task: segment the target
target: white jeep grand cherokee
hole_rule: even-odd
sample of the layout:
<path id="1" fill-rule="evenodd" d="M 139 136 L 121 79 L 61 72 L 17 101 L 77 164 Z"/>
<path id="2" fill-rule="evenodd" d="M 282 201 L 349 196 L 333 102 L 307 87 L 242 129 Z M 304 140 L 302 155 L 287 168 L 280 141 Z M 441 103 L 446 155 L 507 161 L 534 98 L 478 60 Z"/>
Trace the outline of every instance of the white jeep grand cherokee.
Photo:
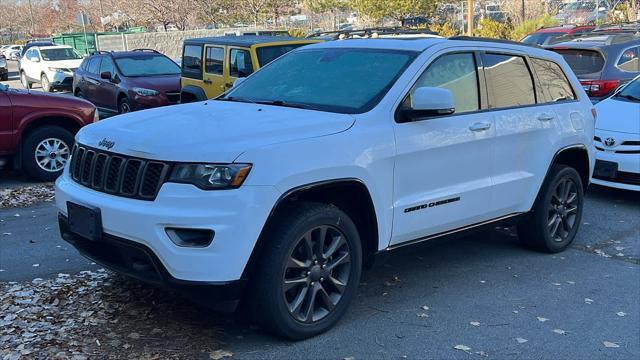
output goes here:
<path id="1" fill-rule="evenodd" d="M 594 165 L 594 113 L 589 99 L 562 57 L 549 51 L 510 43 L 461 38 L 404 40 L 374 39 L 327 42 L 294 50 L 260 70 L 218 99 L 123 115 L 84 127 L 78 134 L 72 159 L 57 183 L 57 203 L 62 236 L 86 256 L 114 270 L 156 284 L 180 287 L 202 300 L 233 308 L 242 295 L 263 325 L 277 335 L 292 339 L 307 338 L 331 328 L 344 314 L 358 287 L 361 271 L 376 253 L 485 225 L 517 220 L 520 239 L 528 246 L 547 252 L 560 252 L 573 242 L 582 216 L 583 198 Z"/>

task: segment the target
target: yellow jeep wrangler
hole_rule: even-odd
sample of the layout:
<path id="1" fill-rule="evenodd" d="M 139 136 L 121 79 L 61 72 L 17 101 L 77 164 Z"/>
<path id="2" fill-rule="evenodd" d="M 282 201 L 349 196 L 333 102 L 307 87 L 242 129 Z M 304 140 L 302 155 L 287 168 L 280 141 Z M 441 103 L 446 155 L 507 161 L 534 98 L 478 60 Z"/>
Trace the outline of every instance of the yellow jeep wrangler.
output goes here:
<path id="1" fill-rule="evenodd" d="M 296 48 L 313 43 L 323 41 L 280 36 L 227 36 L 190 39 L 184 41 L 181 71 L 181 103 L 207 100 L 218 96 L 231 87 L 236 79 L 247 76 L 278 57 Z"/>

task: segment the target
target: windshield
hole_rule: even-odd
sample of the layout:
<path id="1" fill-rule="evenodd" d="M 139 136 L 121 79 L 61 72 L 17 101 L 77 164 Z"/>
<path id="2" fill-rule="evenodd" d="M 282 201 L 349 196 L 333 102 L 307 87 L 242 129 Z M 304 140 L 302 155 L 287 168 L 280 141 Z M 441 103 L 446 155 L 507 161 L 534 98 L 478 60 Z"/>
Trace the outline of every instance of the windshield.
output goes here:
<path id="1" fill-rule="evenodd" d="M 369 111 L 379 102 L 410 63 L 417 56 L 417 52 L 395 50 L 377 49 L 325 48 L 294 51 L 258 71 L 230 91 L 222 100 L 272 103 L 283 106 L 294 105 L 323 111 L 353 114 Z"/>
<path id="2" fill-rule="evenodd" d="M 576 75 L 582 75 L 600 72 L 604 66 L 604 57 L 597 51 L 593 50 L 571 49 L 552 49 L 556 52 L 563 56 L 563 57 Z"/>
<path id="3" fill-rule="evenodd" d="M 163 75 L 173 75 L 180 74 L 180 67 L 170 59 L 161 55 L 151 55 L 149 56 L 141 56 L 117 58 L 115 61 L 123 76 L 128 77 L 156 76 Z"/>
<path id="4" fill-rule="evenodd" d="M 640 78 L 637 78 L 631 82 L 627 85 L 613 97 L 621 98 L 632 101 L 640 102 Z"/>
<path id="5" fill-rule="evenodd" d="M 264 66 L 279 57 L 299 47 L 303 46 L 308 44 L 290 44 L 286 45 L 274 46 L 256 47 L 256 51 L 260 66 Z"/>
<path id="6" fill-rule="evenodd" d="M 43 60 L 48 61 L 58 61 L 65 60 L 80 59 L 82 58 L 74 49 L 70 48 L 56 48 L 54 49 L 41 49 L 40 52 Z"/>

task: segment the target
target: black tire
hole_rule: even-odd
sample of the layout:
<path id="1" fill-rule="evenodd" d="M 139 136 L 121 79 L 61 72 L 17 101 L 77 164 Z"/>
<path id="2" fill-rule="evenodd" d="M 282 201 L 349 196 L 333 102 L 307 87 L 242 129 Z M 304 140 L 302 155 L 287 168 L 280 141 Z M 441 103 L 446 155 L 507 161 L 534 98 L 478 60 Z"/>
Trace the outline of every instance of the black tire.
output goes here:
<path id="1" fill-rule="evenodd" d="M 122 97 L 118 102 L 118 113 L 121 114 L 127 113 L 132 111 L 131 106 L 130 100 L 126 97 Z"/>
<path id="2" fill-rule="evenodd" d="M 43 91 L 46 92 L 54 92 L 54 89 L 49 80 L 47 76 L 43 73 L 41 76 L 41 86 Z"/>
<path id="3" fill-rule="evenodd" d="M 551 169 L 538 195 L 531 213 L 524 222 L 520 223 L 517 228 L 519 238 L 523 244 L 535 250 L 550 253 L 555 253 L 563 251 L 573 242 L 581 223 L 584 201 L 583 184 L 579 173 L 574 168 L 556 163 Z"/>
<path id="4" fill-rule="evenodd" d="M 25 89 L 30 89 L 32 88 L 32 84 L 28 79 L 23 70 L 20 74 L 21 83 Z"/>
<path id="5" fill-rule="evenodd" d="M 4 81 L 8 81 L 9 75 L 8 77 L 8 72 L 7 74 L 3 74 L 1 80 Z"/>
<path id="6" fill-rule="evenodd" d="M 40 181 L 52 181 L 62 174 L 62 168 L 55 171 L 51 170 L 45 170 L 38 162 L 36 155 L 36 150 L 42 143 L 48 139 L 56 139 L 65 144 L 68 152 L 65 156 L 60 152 L 58 160 L 54 163 L 58 164 L 61 162 L 66 163 L 70 155 L 74 142 L 73 134 L 64 128 L 56 126 L 44 126 L 34 130 L 27 134 L 23 141 L 22 154 L 22 166 L 25 172 L 31 177 Z"/>
<path id="7" fill-rule="evenodd" d="M 360 239 L 356 226 L 344 212 L 334 206 L 318 203 L 299 203 L 282 211 L 268 233 L 268 245 L 259 253 L 260 260 L 252 273 L 250 303 L 254 317 L 266 330 L 279 337 L 291 340 L 299 340 L 311 337 L 326 331 L 335 325 L 343 315 L 357 290 L 362 269 L 362 253 Z M 309 249 L 314 256 L 321 253 L 320 262 L 311 260 L 303 262 L 309 267 L 299 267 L 303 260 L 291 261 L 296 257 L 301 257 L 300 249 Z M 319 238 L 325 238 L 322 252 L 316 253 Z M 296 285 L 285 291 L 285 282 L 287 278 Z M 303 237 L 309 233 L 309 239 L 316 239 L 307 247 Z M 289 301 L 300 305 L 290 310 Z M 315 305 L 310 311 L 306 310 L 311 302 Z M 341 235 L 344 241 L 338 241 L 337 233 Z M 308 320 L 302 321 L 297 316 L 303 316 Z"/>
<path id="8" fill-rule="evenodd" d="M 77 90 L 75 93 L 75 97 L 83 99 L 85 99 L 84 96 L 83 92 L 81 90 Z"/>

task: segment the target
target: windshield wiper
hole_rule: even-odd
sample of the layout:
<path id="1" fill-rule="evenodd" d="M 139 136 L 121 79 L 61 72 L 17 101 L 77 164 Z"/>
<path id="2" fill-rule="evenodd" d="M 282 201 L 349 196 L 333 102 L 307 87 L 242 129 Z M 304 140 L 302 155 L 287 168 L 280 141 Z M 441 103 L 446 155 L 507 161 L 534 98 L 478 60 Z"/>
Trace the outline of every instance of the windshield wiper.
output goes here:
<path id="1" fill-rule="evenodd" d="M 260 104 L 287 107 L 304 109 L 313 110 L 319 110 L 315 107 L 307 104 L 301 103 L 290 102 L 279 100 L 275 100 L 273 101 L 257 101 L 256 103 Z"/>
<path id="2" fill-rule="evenodd" d="M 627 94 L 621 95 L 623 94 L 617 94 L 615 97 L 623 98 L 628 100 L 635 101 L 640 101 L 640 98 L 632 95 Z"/>
<path id="3" fill-rule="evenodd" d="M 229 96 L 231 97 L 221 97 L 214 100 L 225 101 L 236 102 L 251 103 L 255 104 L 259 103 L 250 99 L 237 97 Z"/>

